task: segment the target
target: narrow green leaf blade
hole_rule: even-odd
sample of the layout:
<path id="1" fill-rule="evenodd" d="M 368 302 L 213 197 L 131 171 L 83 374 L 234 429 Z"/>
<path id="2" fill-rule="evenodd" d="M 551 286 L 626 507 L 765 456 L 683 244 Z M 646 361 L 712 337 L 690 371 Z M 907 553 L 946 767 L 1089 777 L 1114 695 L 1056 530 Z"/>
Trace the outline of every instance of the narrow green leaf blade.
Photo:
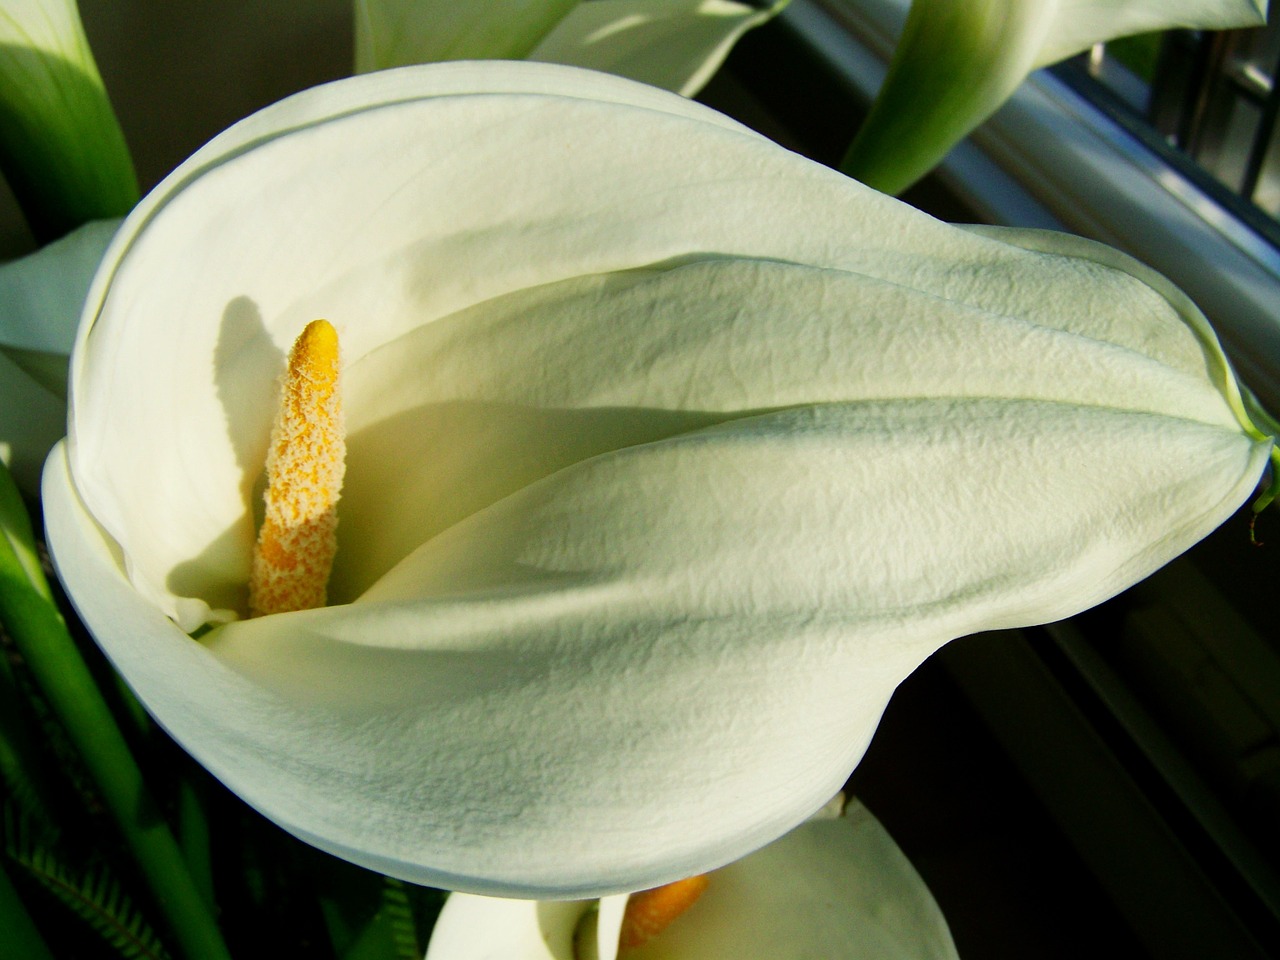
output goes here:
<path id="1" fill-rule="evenodd" d="M 85 36 L 74 0 L 8 0 L 0 6 L 0 171 L 11 186 L 37 238 L 45 243 L 88 221 L 126 214 L 138 199 L 138 188 L 131 158 Z"/>

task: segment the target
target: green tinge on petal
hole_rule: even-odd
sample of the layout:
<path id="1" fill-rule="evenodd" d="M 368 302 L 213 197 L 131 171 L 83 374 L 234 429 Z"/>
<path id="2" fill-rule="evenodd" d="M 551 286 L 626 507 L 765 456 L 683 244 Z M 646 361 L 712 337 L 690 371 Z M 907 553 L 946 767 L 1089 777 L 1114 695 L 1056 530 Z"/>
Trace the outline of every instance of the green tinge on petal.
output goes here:
<path id="1" fill-rule="evenodd" d="M 737 40 L 750 28 L 759 26 L 780 12 L 790 0 L 779 0 L 766 8 L 725 0 L 597 0 L 579 5 L 530 52 L 529 59 L 591 68 L 619 75 L 693 97 L 717 70 Z"/>
<path id="2" fill-rule="evenodd" d="M 579 4 L 579 0 L 492 0 L 482 3 L 468 3 L 455 0 L 354 0 L 355 24 L 355 70 L 360 73 L 419 63 L 475 59 L 519 59 L 525 57 L 555 26 Z"/>
<path id="3" fill-rule="evenodd" d="M 938 164 L 954 145 L 995 112 L 1032 70 L 1061 60 L 1100 42 L 1132 34 L 1181 27 L 1212 29 L 1257 25 L 1264 20 L 1266 0 L 918 0 L 914 0 L 885 82 L 841 164 L 842 171 L 885 193 L 899 194 Z"/>
<path id="4" fill-rule="evenodd" d="M 47 242 L 88 221 L 125 215 L 138 199 L 138 187 L 129 152 L 91 53 L 73 0 L 18 0 L 0 7 L 0 171 L 9 183 L 37 238 Z"/>

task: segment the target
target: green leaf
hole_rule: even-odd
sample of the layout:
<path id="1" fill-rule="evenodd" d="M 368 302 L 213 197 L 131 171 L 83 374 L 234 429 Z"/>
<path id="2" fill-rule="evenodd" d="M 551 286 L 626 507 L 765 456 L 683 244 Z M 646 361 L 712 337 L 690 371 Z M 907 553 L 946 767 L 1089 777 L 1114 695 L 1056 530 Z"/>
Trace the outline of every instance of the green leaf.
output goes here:
<path id="1" fill-rule="evenodd" d="M 36 682 L 76 747 L 183 949 L 192 960 L 226 960 L 229 956 L 219 931 L 185 864 L 180 850 L 164 820 L 158 815 L 142 774 L 53 601 L 37 560 L 31 527 L 11 476 L 0 466 L 0 624 L 12 638 Z"/>
<path id="2" fill-rule="evenodd" d="M 448 0 L 354 0 L 356 73 L 412 64 L 450 60 L 523 58 L 578 4 L 579 0 L 495 0 L 485 3 L 460 3 Z"/>
<path id="3" fill-rule="evenodd" d="M 0 6 L 0 171 L 9 183 L 37 238 L 45 243 L 86 222 L 126 214 L 138 198 L 138 187 L 129 152 L 90 50 L 74 0 L 6 0 Z"/>
<path id="4" fill-rule="evenodd" d="M 49 784 L 44 760 L 48 756 L 39 751 L 28 732 L 27 724 L 20 710 L 21 696 L 12 670 L 4 657 L 0 655 L 0 784 L 12 800 L 29 816 L 39 818 L 50 835 L 56 832 L 56 827 L 50 816 L 52 790 Z M 0 639 L 4 636 L 0 625 Z"/>
<path id="5" fill-rule="evenodd" d="M 6 949 L 25 960 L 54 960 L 53 956 L 18 895 L 5 869 L 0 866 L 0 928 L 4 933 Z"/>
<path id="6" fill-rule="evenodd" d="M 129 896 L 107 862 L 98 861 L 82 868 L 75 868 L 66 862 L 62 853 L 40 841 L 34 834 L 26 817 L 17 813 L 11 804 L 6 804 L 3 817 L 4 849 L 9 858 L 52 896 L 90 926 L 122 960 L 167 960 L 170 956 L 144 914 Z"/>
<path id="7" fill-rule="evenodd" d="M 31 589 L 46 600 L 52 600 L 49 586 L 42 569 L 32 527 L 20 494 L 7 470 L 0 466 L 0 591 L 25 588 Z"/>

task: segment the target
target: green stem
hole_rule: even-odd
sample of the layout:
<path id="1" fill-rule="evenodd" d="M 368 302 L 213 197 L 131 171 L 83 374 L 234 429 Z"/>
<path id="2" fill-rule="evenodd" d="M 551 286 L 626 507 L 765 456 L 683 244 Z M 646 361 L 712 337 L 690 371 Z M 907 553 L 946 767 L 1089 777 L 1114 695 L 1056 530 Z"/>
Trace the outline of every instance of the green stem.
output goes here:
<path id="1" fill-rule="evenodd" d="M 25 960 L 54 960 L 53 956 L 21 900 L 6 871 L 0 865 L 0 940 L 4 945 L 7 956 L 21 957 Z"/>
<path id="2" fill-rule="evenodd" d="M 146 789 L 145 780 L 55 605 L 47 598 L 47 584 L 38 568 L 32 577 L 29 567 L 21 562 L 21 549 L 34 550 L 30 524 L 25 514 L 13 508 L 22 504 L 8 471 L 0 467 L 0 517 L 4 536 L 0 536 L 0 618 L 96 783 L 105 804 L 115 818 L 129 848 L 185 955 L 192 960 L 229 960 L 230 955 L 204 899 L 189 872 L 179 846 Z"/>
<path id="3" fill-rule="evenodd" d="M 209 824 L 196 787 L 184 778 L 179 785 L 177 818 L 180 843 L 190 873 L 206 904 L 212 909 L 216 908 L 212 868 Z"/>

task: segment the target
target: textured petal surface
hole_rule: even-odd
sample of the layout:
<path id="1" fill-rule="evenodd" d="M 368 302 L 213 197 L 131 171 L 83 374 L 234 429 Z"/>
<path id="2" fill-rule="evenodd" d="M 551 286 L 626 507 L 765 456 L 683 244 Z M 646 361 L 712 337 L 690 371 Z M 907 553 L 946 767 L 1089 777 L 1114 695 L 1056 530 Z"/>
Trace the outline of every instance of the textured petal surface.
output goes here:
<path id="1" fill-rule="evenodd" d="M 944 918 L 922 880 L 886 831 L 862 805 L 853 800 L 843 818 L 807 822 L 758 852 L 712 873 L 708 887 L 693 907 L 651 942 L 624 955 L 635 960 L 756 960 L 795 960 L 812 957 L 838 957 L 842 960 L 954 960 L 957 955 Z M 591 905 L 583 902 L 519 901 L 454 894 L 449 898 L 434 929 L 426 960 L 572 960 L 573 928 Z M 621 912 L 600 907 L 601 940 L 617 940 Z"/>
<path id="2" fill-rule="evenodd" d="M 725 0 L 595 0 L 577 5 L 529 54 L 529 59 L 593 68 L 647 83 L 688 96 L 694 96 L 710 79 L 740 37 L 748 30 L 767 21 L 786 5 L 786 0 L 766 8 Z"/>
<path id="3" fill-rule="evenodd" d="M 857 761 L 894 686 L 937 646 L 962 633 L 1058 618 L 1100 601 L 1170 559 L 1222 521 L 1253 489 L 1271 446 L 1239 425 L 1239 398 L 1211 331 L 1180 295 L 1122 256 L 1069 237 L 952 229 L 796 156 L 683 99 L 603 75 L 539 64 L 448 65 L 367 75 L 294 98 L 235 127 L 180 169 L 127 220 L 95 282 L 75 355 L 71 444 L 49 461 L 46 511 L 56 561 L 76 603 L 112 659 L 161 722 L 227 784 L 284 826 L 328 850 L 407 879 L 482 893 L 575 896 L 655 885 L 731 861 L 779 835 L 824 803 Z M 304 323 L 328 317 L 344 341 L 349 454 L 331 603 L 323 609 L 241 621 L 259 479 L 283 352 Z M 184 634 L 205 622 L 226 622 L 197 643 Z"/>

